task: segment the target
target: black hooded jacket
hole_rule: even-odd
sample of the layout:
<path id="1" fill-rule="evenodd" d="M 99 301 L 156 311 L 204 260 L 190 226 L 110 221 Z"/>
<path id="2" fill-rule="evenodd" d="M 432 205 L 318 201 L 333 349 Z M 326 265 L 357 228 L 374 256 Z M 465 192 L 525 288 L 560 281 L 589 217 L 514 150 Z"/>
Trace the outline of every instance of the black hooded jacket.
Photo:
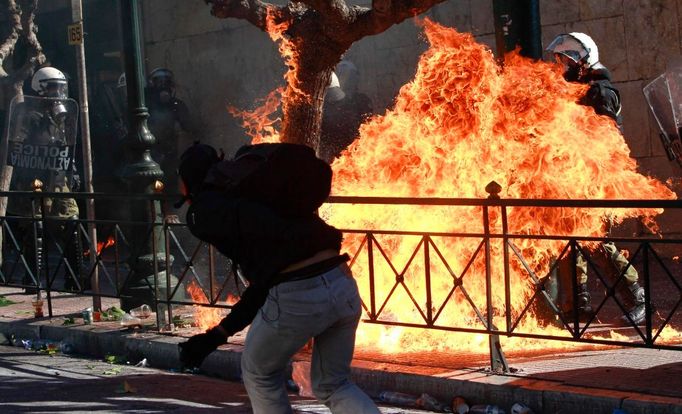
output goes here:
<path id="1" fill-rule="evenodd" d="M 323 250 L 330 249 L 340 250 L 342 236 L 340 231 L 328 225 L 319 217 L 312 213 L 302 216 L 291 217 L 280 214 L 264 204 L 241 197 L 236 197 L 220 190 L 207 190 L 194 195 L 187 213 L 187 222 L 191 233 L 200 239 L 213 245 L 222 253 L 237 263 L 250 284 L 228 316 L 219 323 L 230 336 L 249 325 L 266 299 L 270 287 L 286 279 L 280 273 L 288 266 L 308 258 Z M 345 259 L 340 259 L 336 265 L 340 264 Z"/>

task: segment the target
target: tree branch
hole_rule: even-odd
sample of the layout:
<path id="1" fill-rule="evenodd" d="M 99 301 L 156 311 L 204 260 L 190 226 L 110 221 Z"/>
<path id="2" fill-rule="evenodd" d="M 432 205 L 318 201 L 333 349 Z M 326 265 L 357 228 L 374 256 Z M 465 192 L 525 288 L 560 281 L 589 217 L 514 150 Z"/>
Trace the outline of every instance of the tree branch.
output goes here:
<path id="1" fill-rule="evenodd" d="M 280 9 L 280 7 L 272 4 L 263 2 L 259 0 L 205 0 L 207 4 L 211 4 L 211 14 L 216 17 L 221 18 L 234 18 L 246 20 L 263 31 L 266 31 L 266 21 L 267 9 Z"/>
<path id="2" fill-rule="evenodd" d="M 300 2 L 317 11 L 323 16 L 326 24 L 338 24 L 343 22 L 348 23 L 350 15 L 349 12 L 349 8 L 344 0 L 300 0 Z"/>
<path id="3" fill-rule="evenodd" d="M 23 66 L 2 80 L 3 93 L 5 101 L 4 106 L 7 111 L 13 98 L 23 96 L 23 83 L 33 72 L 36 64 L 41 64 L 46 60 L 37 37 L 37 27 L 34 23 L 35 13 L 38 6 L 38 0 L 21 0 L 18 8 L 15 0 L 10 0 L 16 9 L 19 20 L 19 36 L 9 53 L 13 53 L 20 38 L 23 43 L 19 45 L 28 48 Z M 11 182 L 13 167 L 6 164 L 8 143 L 6 139 L 0 147 L 0 191 L 8 191 Z M 0 197 L 0 216 L 5 216 L 8 197 Z M 4 125 L 3 136 L 7 134 L 8 125 Z M 12 21 L 16 26 L 16 21 Z"/>
<path id="4" fill-rule="evenodd" d="M 382 33 L 393 25 L 420 14 L 426 11 L 435 5 L 446 0 L 373 0 L 371 9 L 356 6 L 351 11 L 353 21 L 348 32 L 354 42 L 366 36 Z"/>
<path id="5" fill-rule="evenodd" d="M 38 6 L 38 0 L 24 0 L 22 5 L 21 24 L 23 31 L 22 36 L 26 42 L 26 46 L 28 50 L 26 60 L 23 66 L 12 75 L 14 82 L 22 82 L 33 74 L 36 65 L 40 65 L 44 63 L 46 59 L 41 45 L 37 37 L 37 33 L 38 29 L 34 22 L 35 18 L 35 12 Z"/>
<path id="6" fill-rule="evenodd" d="M 5 59 L 13 52 L 22 30 L 21 19 L 21 11 L 17 6 L 15 0 L 7 0 L 7 12 L 9 17 L 11 30 L 7 38 L 0 47 L 0 79 L 8 76 L 3 67 Z"/>

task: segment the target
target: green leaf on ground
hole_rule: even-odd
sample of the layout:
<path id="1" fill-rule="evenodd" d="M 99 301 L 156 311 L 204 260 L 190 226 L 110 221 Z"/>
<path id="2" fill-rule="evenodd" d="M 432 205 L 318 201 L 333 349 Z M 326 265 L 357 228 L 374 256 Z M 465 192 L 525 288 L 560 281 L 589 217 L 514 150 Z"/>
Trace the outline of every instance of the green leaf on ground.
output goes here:
<path id="1" fill-rule="evenodd" d="M 47 354 L 52 357 L 53 356 L 59 352 L 59 350 L 54 348 L 48 348 L 45 348 L 37 350 L 38 353 L 42 353 Z"/>
<path id="2" fill-rule="evenodd" d="M 105 310 L 101 311 L 101 319 L 107 321 L 116 321 L 121 320 L 125 312 L 115 306 L 113 306 Z"/>
<path id="3" fill-rule="evenodd" d="M 12 301 L 3 296 L 0 296 L 0 307 L 12 305 L 12 304 L 16 304 L 17 302 Z"/>
<path id="4" fill-rule="evenodd" d="M 73 317 L 68 317 L 64 319 L 63 325 L 71 325 L 75 324 L 75 321 Z"/>
<path id="5" fill-rule="evenodd" d="M 110 364 L 124 364 L 128 361 L 127 360 L 126 356 L 122 355 L 105 354 L 104 361 Z"/>
<path id="6" fill-rule="evenodd" d="M 103 375 L 116 375 L 122 372 L 122 368 L 118 367 L 114 367 L 112 368 L 107 370 L 103 372 Z"/>
<path id="7" fill-rule="evenodd" d="M 173 318 L 173 324 L 174 326 L 179 328 L 190 327 L 192 322 L 191 320 L 185 319 L 182 316 L 178 315 L 174 315 Z"/>

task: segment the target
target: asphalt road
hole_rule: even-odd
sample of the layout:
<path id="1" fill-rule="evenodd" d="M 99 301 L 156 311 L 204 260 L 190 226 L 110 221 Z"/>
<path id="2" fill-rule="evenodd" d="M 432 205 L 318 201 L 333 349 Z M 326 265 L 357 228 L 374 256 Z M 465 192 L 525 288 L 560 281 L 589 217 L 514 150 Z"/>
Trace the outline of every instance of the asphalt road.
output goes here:
<path id="1" fill-rule="evenodd" d="M 56 352 L 51 355 L 46 352 L 38 352 L 18 347 L 0 346 L 0 413 L 167 413 L 250 413 L 251 409 L 242 383 L 198 375 L 179 373 L 147 367 L 135 367 L 136 361 L 118 361 L 110 362 Z M 296 413 L 329 413 L 329 409 L 314 401 L 291 395 L 292 403 Z M 408 410 L 391 407 L 381 407 L 382 414 L 413 413 L 428 413 L 420 410 Z"/>

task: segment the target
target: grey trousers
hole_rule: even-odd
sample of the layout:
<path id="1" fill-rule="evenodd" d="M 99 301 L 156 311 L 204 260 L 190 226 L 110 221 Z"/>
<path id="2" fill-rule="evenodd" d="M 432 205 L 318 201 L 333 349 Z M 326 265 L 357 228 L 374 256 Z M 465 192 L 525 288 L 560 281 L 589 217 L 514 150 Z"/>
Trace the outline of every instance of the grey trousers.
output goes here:
<path id="1" fill-rule="evenodd" d="M 356 283 L 347 266 L 344 264 L 316 277 L 299 281 L 286 282 L 271 288 L 266 302 L 252 323 L 247 335 L 241 361 L 242 377 L 255 414 L 292 413 L 285 386 L 285 371 L 290 358 L 305 345 L 310 338 L 314 338 L 311 371 L 312 388 L 315 396 L 334 413 L 362 414 L 379 412 L 373 401 L 350 380 L 350 365 L 354 350 L 355 333 L 361 313 L 360 299 Z"/>

